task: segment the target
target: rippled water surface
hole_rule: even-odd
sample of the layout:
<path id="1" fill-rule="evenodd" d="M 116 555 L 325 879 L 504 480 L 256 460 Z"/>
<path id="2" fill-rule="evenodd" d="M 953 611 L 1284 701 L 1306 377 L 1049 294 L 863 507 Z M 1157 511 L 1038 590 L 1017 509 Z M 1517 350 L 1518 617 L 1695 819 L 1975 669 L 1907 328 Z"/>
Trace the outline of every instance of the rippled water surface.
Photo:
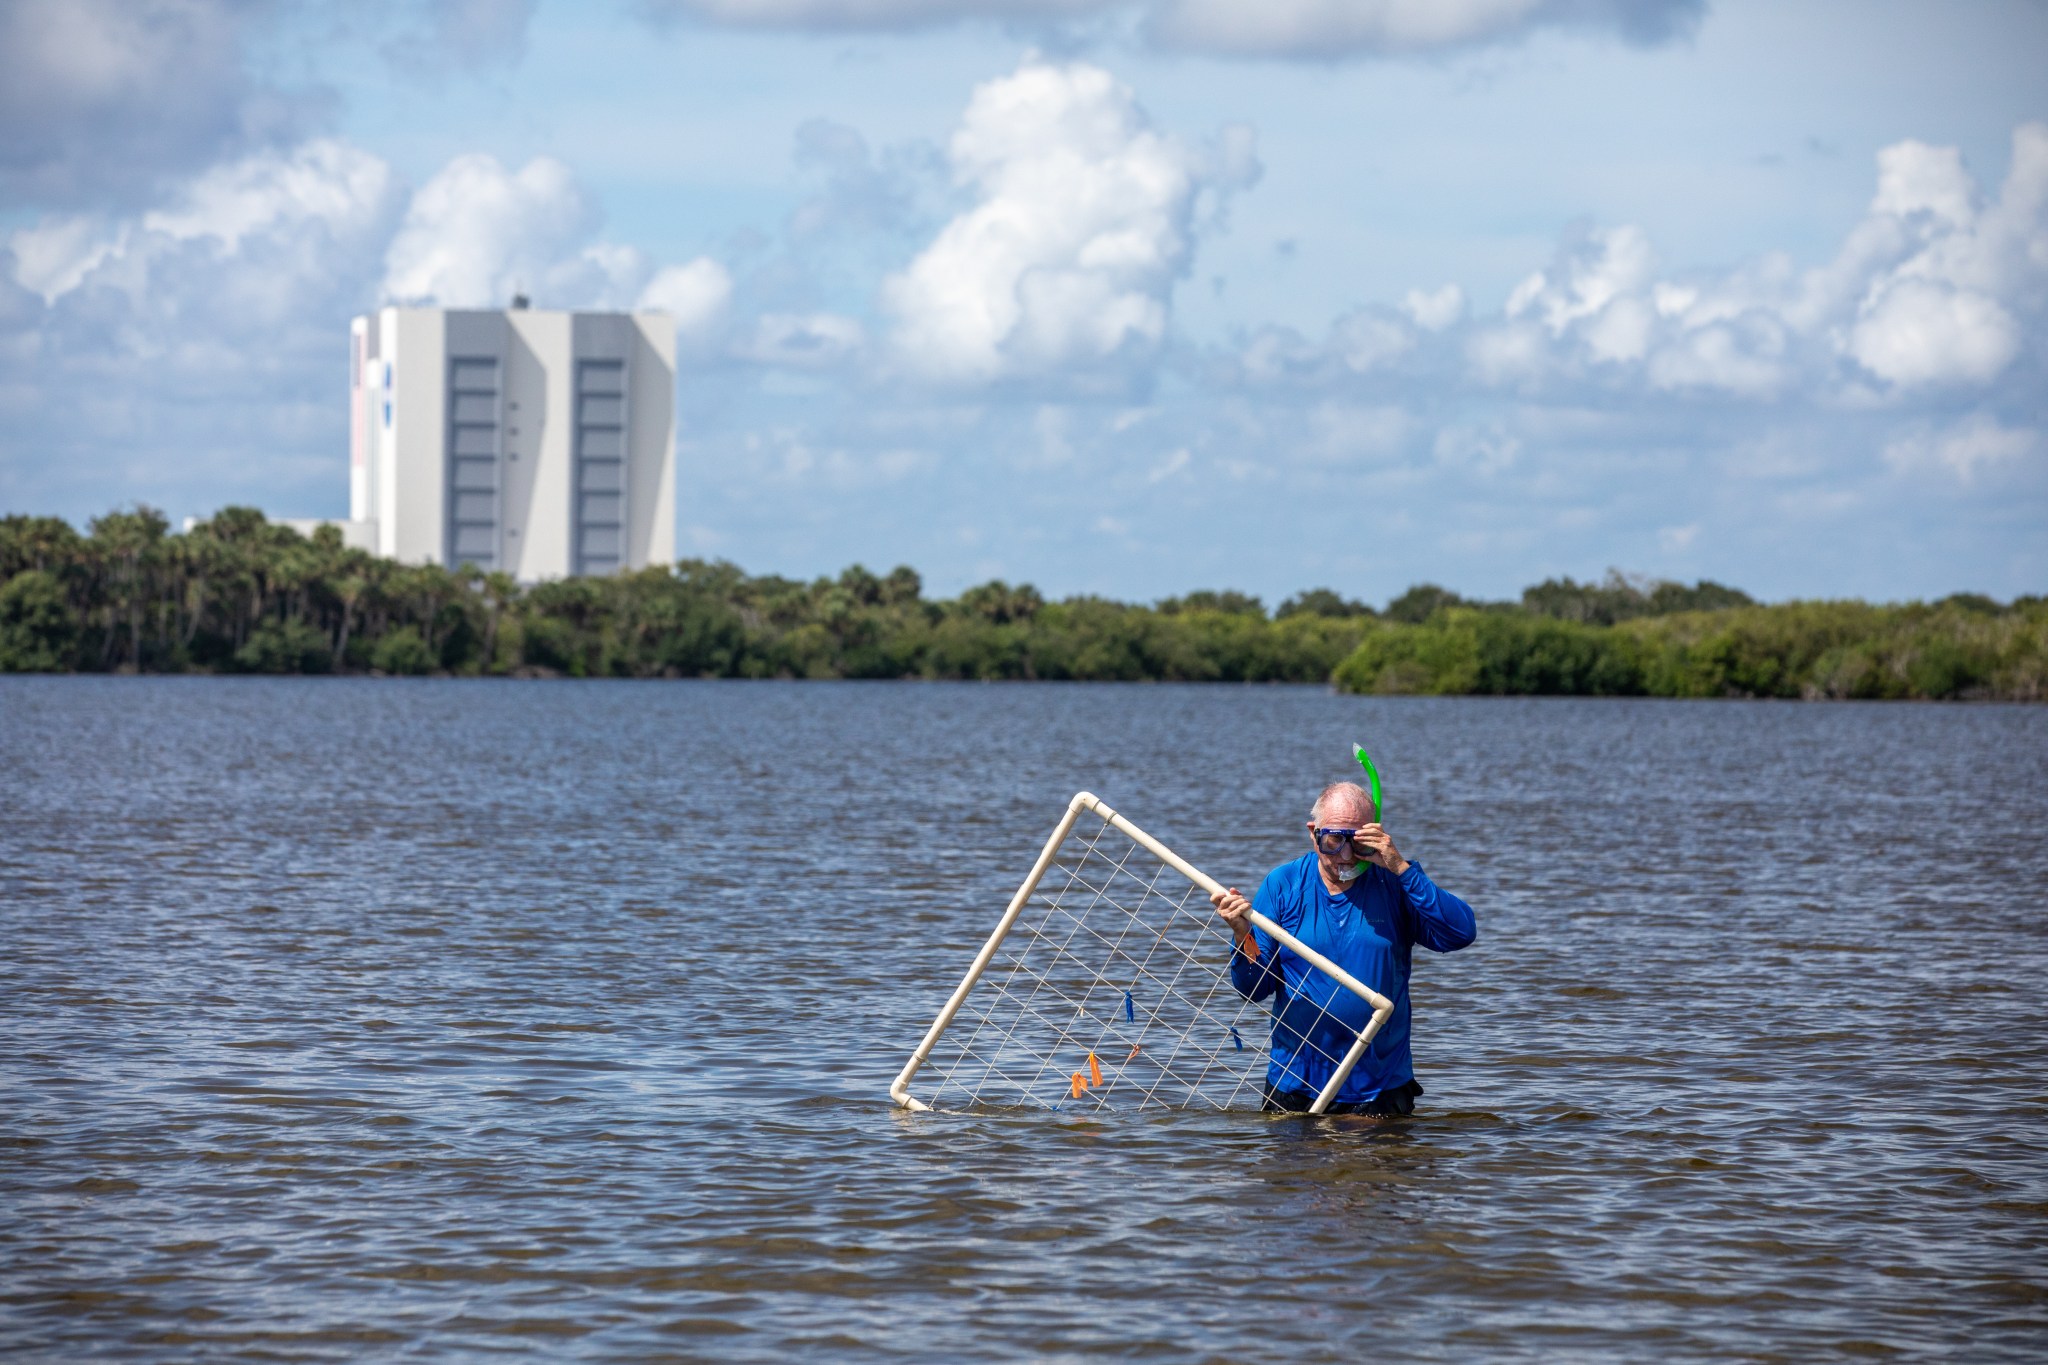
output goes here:
<path id="1" fill-rule="evenodd" d="M 2048 708 L 1344 698 L 1302 688 L 0 679 L 0 1352 L 52 1358 L 413 1358 L 518 1351 L 620 1358 L 1375 1358 L 1934 1355 L 2039 1358 L 2048 1348 Z M 884 1093 L 1074 790 L 1093 789 L 1209 872 L 1243 884 L 1288 855 L 1315 788 L 1342 775 L 1354 736 L 1381 756 L 1395 838 L 1478 909 L 1480 941 L 1456 956 L 1416 955 L 1418 1115 L 1399 1122 L 1215 1114 L 900 1113 Z"/>

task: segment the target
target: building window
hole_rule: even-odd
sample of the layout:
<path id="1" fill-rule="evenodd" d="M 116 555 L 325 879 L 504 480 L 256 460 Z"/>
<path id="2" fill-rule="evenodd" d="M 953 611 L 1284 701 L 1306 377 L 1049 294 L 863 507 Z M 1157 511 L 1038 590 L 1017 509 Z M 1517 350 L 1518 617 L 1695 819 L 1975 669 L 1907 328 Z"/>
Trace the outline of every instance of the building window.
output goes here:
<path id="1" fill-rule="evenodd" d="M 487 571 L 500 567 L 500 508 L 501 400 L 500 365 L 496 357 L 454 357 L 450 359 L 448 398 L 449 423 L 447 507 L 448 511 L 447 566 L 453 569 L 467 562 Z"/>
<path id="2" fill-rule="evenodd" d="M 573 571 L 581 576 L 616 572 L 625 561 L 627 484 L 626 480 L 627 400 L 624 360 L 583 360 L 576 365 L 575 478 L 573 521 Z"/>

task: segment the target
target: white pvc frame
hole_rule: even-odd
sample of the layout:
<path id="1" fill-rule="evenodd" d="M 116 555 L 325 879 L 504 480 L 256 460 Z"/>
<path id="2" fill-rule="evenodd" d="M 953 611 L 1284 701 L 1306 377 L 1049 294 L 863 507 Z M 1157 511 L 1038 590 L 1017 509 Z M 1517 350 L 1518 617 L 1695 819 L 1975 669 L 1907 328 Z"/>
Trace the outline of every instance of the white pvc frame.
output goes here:
<path id="1" fill-rule="evenodd" d="M 1225 891 L 1222 885 L 1185 861 L 1088 791 L 1076 794 L 998 923 L 913 1054 L 890 1087 L 890 1097 L 899 1105 L 913 1111 L 927 1111 L 930 1106 L 910 1095 L 908 1087 L 996 953 L 1083 811 L 1092 811 L 1211 895 Z M 1368 1003 L 1374 1013 L 1307 1112 L 1318 1115 L 1326 1112 L 1372 1039 L 1391 1015 L 1394 1004 L 1254 909 L 1248 917 L 1268 935 Z"/>

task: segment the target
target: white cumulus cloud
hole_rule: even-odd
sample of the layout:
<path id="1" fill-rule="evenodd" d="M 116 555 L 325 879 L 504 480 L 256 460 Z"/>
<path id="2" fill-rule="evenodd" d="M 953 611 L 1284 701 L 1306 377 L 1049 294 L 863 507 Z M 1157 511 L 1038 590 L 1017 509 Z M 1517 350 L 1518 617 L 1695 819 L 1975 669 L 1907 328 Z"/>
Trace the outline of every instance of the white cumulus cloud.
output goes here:
<path id="1" fill-rule="evenodd" d="M 1659 279 L 1647 237 L 1632 225 L 1580 229 L 1568 235 L 1552 265 L 1527 277 L 1507 298 L 1504 322 L 1478 324 L 1463 346 L 1473 376 L 1487 386 L 1584 381 L 1599 376 L 1607 384 L 1644 383 L 1649 390 L 1775 400 L 1799 384 L 1846 397 L 1859 387 L 1866 400 L 1924 388 L 1984 388 L 2008 373 L 2032 338 L 2041 341 L 2048 313 L 2048 125 L 2026 124 L 2014 131 L 2012 167 L 1997 197 L 1986 199 L 1956 150 L 1906 140 L 1881 151 L 1876 188 L 1867 215 L 1850 230 L 1835 258 L 1802 272 L 1776 253 L 1718 275 Z M 1844 357 L 1869 377 L 1844 382 Z"/>
<path id="2" fill-rule="evenodd" d="M 666 311 L 675 318 L 679 335 L 690 339 L 704 335 L 715 328 L 727 312 L 733 291 L 732 278 L 724 266 L 709 257 L 700 257 L 682 265 L 665 267 L 656 272 L 642 291 L 636 307 Z"/>
<path id="3" fill-rule="evenodd" d="M 2038 453 L 2043 447 L 2042 433 L 2031 427 L 2007 427 L 1988 414 L 1978 413 L 1945 428 L 1919 428 L 1889 443 L 1884 450 L 1885 463 L 1907 477 L 1927 472 L 1943 473 L 1968 486 L 1981 472 L 2012 464 Z"/>
<path id="4" fill-rule="evenodd" d="M 1993 299 L 1934 280 L 1908 277 L 1883 280 L 1874 286 L 1850 335 L 1849 350 L 1859 363 L 1880 378 L 1905 386 L 1944 383 L 1984 383 L 1996 377 L 2012 359 L 2020 345 L 2019 327 L 2010 314 Z"/>
<path id="5" fill-rule="evenodd" d="M 144 214 L 142 228 L 182 239 L 213 238 L 226 251 L 234 251 L 248 234 L 291 219 L 319 219 L 352 234 L 375 225 L 397 182 L 389 167 L 375 155 L 340 141 L 320 138 L 286 153 L 265 153 L 209 170 L 197 178 L 174 206 Z"/>
<path id="6" fill-rule="evenodd" d="M 976 202 L 946 225 L 926 249 L 882 286 L 882 304 L 894 323 L 893 352 L 905 370 L 935 379 L 975 383 L 1148 357 L 1166 336 L 1173 285 L 1189 265 L 1198 195 L 1205 189 L 1228 191 L 1256 166 L 1237 138 L 1225 157 L 1209 156 L 1153 129 L 1131 91 L 1098 66 L 1027 60 L 1014 74 L 978 86 L 947 148 L 955 180 Z"/>
<path id="7" fill-rule="evenodd" d="M 1618 305 L 1626 308 L 1649 281 L 1653 262 L 1647 239 L 1640 229 L 1627 225 L 1610 228 L 1593 227 L 1563 249 L 1551 269 L 1530 275 L 1511 295 L 1506 306 L 1507 317 L 1515 318 L 1531 312 L 1542 320 L 1554 336 L 1561 336 L 1575 323 L 1593 322 L 1595 331 L 1612 324 L 1605 315 Z"/>
<path id="8" fill-rule="evenodd" d="M 387 251 L 381 293 L 386 302 L 459 308 L 504 307 L 515 294 L 525 294 L 536 306 L 577 309 L 661 308 L 675 313 L 680 335 L 701 340 L 722 321 L 734 289 L 725 267 L 708 257 L 659 269 L 640 248 L 598 237 L 599 211 L 567 165 L 543 155 L 514 172 L 486 153 L 457 155 L 413 195 Z"/>
<path id="9" fill-rule="evenodd" d="M 1786 335 L 1782 327 L 1766 314 L 1747 314 L 1730 321 L 1713 321 L 1679 330 L 1649 360 L 1648 377 L 1652 386 L 1663 391 L 1718 390 L 1743 397 L 1762 398 L 1772 396 L 1788 382 L 1790 372 L 1782 362 L 1786 349 Z"/>
<path id="10" fill-rule="evenodd" d="M 385 231 L 398 192 L 395 175 L 379 157 L 345 143 L 321 138 L 284 152 L 262 152 L 207 170 L 176 192 L 165 206 L 128 219 L 104 219 L 88 215 L 47 219 L 9 235 L 16 281 L 52 303 L 88 283 L 120 288 L 137 298 L 150 289 L 171 254 L 187 242 L 218 262 L 251 255 L 244 246 L 260 246 L 267 266 L 280 271 L 274 296 L 291 297 L 297 279 L 332 269 L 318 258 L 322 245 L 359 247 Z M 301 244 L 290 260 L 278 260 L 275 254 L 294 239 Z"/>
<path id="11" fill-rule="evenodd" d="M 393 302 L 464 308 L 504 306 L 514 292 L 539 293 L 552 278 L 582 262 L 581 252 L 595 225 L 595 214 L 567 166 L 552 158 L 538 156 L 517 172 L 508 171 L 494 156 L 476 153 L 456 157 L 414 194 L 399 232 L 389 247 L 383 293 Z"/>
<path id="12" fill-rule="evenodd" d="M 13 276 L 17 283 L 51 303 L 78 286 L 98 266 L 126 246 L 102 221 L 90 215 L 51 217 L 10 234 L 7 244 L 14 258 Z"/>
<path id="13" fill-rule="evenodd" d="M 2018 354 L 2025 337 L 2015 310 L 2039 312 L 2048 288 L 2048 126 L 2027 123 L 2014 132 L 2012 165 L 1998 199 L 1985 206 L 1957 151 L 1908 141 L 1881 153 L 1879 188 L 1871 206 L 1871 226 L 1889 232 L 1903 256 L 1870 276 L 1846 340 L 1846 351 L 1871 374 L 1902 388 L 1930 385 L 1983 385 L 1998 377 Z"/>
<path id="14" fill-rule="evenodd" d="M 1873 212 L 1902 218 L 1924 212 L 1951 226 L 1966 226 L 1975 215 L 1976 183 L 1963 164 L 1959 149 L 1935 146 L 1909 139 L 1883 149 L 1879 154 L 1878 188 L 1872 203 Z"/>

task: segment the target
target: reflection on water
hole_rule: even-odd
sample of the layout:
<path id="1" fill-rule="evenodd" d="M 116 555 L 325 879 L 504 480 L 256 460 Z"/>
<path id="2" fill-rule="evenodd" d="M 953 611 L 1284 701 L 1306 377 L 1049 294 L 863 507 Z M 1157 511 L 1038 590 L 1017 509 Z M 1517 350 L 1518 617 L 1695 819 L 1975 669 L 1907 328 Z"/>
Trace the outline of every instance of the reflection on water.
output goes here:
<path id="1" fill-rule="evenodd" d="M 1341 698 L 1312 689 L 67 679 L 0 679 L 0 1106 L 0 1350 L 68 1357 L 433 1355 L 519 1349 L 598 1356 L 1282 1356 L 2040 1354 L 2048 1344 L 2048 1056 L 2038 984 L 2048 963 L 2048 711 L 2037 709 Z M 1223 1115 L 901 1114 L 884 1091 L 1074 790 L 1093 789 L 1204 868 L 1242 884 L 1290 853 L 1307 798 L 1346 768 L 1353 737 L 1383 756 L 1392 831 L 1480 913 L 1478 945 L 1416 967 L 1417 1058 L 1429 1094 L 1408 1122 Z"/>

